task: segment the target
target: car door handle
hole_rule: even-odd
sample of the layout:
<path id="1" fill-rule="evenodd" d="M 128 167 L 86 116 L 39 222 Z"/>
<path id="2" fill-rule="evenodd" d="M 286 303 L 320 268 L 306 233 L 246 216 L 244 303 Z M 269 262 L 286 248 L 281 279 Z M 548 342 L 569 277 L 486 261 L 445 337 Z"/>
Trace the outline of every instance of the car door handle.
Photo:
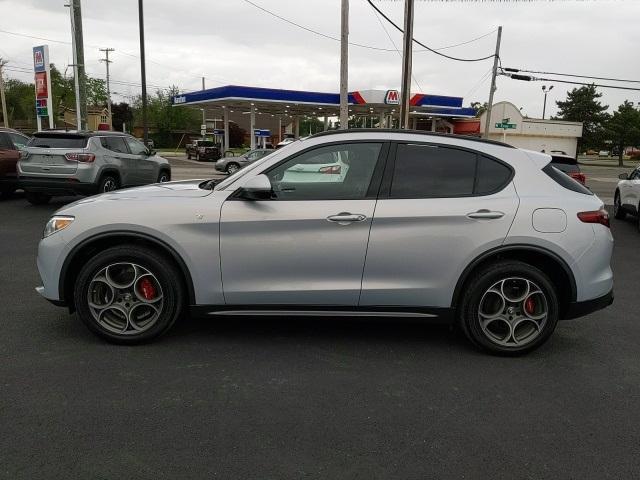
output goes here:
<path id="1" fill-rule="evenodd" d="M 479 211 L 473 212 L 467 214 L 467 217 L 473 219 L 495 219 L 502 218 L 505 213 L 497 211 L 492 211 L 485 209 L 480 209 Z"/>
<path id="2" fill-rule="evenodd" d="M 362 214 L 352 214 L 348 212 L 341 212 L 341 213 L 327 217 L 327 221 L 334 222 L 341 224 L 346 224 L 354 222 L 359 222 L 364 221 L 367 217 Z"/>

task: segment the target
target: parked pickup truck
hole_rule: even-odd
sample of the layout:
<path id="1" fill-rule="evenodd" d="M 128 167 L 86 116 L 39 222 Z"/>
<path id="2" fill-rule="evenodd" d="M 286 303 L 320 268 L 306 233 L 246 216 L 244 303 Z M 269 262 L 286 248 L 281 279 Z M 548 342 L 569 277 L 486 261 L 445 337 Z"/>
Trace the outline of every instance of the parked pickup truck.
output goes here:
<path id="1" fill-rule="evenodd" d="M 26 145 L 29 142 L 30 138 L 12 129 L 6 128 L 0 128 L 0 197 L 8 197 L 18 188 L 16 165 L 20 157 L 20 152 Z"/>
<path id="2" fill-rule="evenodd" d="M 194 140 L 193 142 L 186 145 L 186 154 L 188 159 L 194 158 L 199 161 L 215 161 L 221 158 L 220 145 L 210 140 Z"/>

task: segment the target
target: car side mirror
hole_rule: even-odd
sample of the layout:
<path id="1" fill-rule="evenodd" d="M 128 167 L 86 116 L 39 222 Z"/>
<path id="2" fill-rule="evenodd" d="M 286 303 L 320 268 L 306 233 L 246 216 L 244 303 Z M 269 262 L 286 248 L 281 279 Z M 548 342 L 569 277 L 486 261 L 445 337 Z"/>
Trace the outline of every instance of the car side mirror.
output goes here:
<path id="1" fill-rule="evenodd" d="M 620 173 L 622 174 L 619 174 L 618 178 L 622 180 L 628 180 L 629 176 L 629 175 L 625 173 Z"/>
<path id="2" fill-rule="evenodd" d="M 260 174 L 246 182 L 239 190 L 237 196 L 247 200 L 266 200 L 272 198 L 272 186 L 267 176 L 263 174 Z"/>
<path id="3" fill-rule="evenodd" d="M 147 152 L 147 156 L 152 156 L 156 155 L 156 151 L 152 149 L 148 149 Z"/>

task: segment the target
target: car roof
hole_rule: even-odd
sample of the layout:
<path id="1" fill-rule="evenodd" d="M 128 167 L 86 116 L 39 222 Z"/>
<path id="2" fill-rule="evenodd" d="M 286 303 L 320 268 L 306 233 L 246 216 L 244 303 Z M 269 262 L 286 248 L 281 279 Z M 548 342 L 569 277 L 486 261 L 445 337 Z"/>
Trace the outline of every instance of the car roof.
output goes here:
<path id="1" fill-rule="evenodd" d="M 406 129 L 407 130 L 393 129 L 365 128 L 354 128 L 356 129 L 329 130 L 317 133 L 306 138 L 315 138 L 325 136 L 330 136 L 349 133 L 388 133 L 414 135 L 422 135 L 426 137 L 451 138 L 453 139 L 464 140 L 506 147 L 515 149 L 516 147 L 502 142 L 470 136 L 427 131 Z"/>
<path id="2" fill-rule="evenodd" d="M 0 127 L 0 132 L 4 132 L 15 133 L 28 137 L 29 135 L 14 129 L 6 127 Z"/>
<path id="3" fill-rule="evenodd" d="M 83 137 L 85 138 L 97 136 L 131 136 L 128 134 L 123 132 L 109 131 L 87 131 L 65 130 L 43 130 L 43 131 L 34 133 L 34 136 L 39 137 L 54 137 L 59 135 L 69 137 L 69 136 L 78 137 Z"/>

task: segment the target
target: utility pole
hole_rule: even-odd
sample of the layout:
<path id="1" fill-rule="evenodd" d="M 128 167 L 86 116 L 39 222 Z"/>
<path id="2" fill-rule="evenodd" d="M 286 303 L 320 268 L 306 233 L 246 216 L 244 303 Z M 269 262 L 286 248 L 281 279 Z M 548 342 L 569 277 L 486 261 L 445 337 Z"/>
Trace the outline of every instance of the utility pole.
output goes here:
<path id="1" fill-rule="evenodd" d="M 108 112 L 110 127 L 112 126 L 112 103 L 110 93 L 110 77 L 109 64 L 114 62 L 109 60 L 109 53 L 115 50 L 112 48 L 99 49 L 99 50 L 105 52 L 105 58 L 100 60 L 101 62 L 105 62 L 106 66 L 106 78 L 107 100 Z"/>
<path id="2" fill-rule="evenodd" d="M 141 65 L 141 78 L 142 100 L 142 112 L 143 134 L 143 139 L 145 146 L 148 146 L 148 135 L 147 112 L 147 103 L 146 80 L 145 54 L 144 35 L 143 0 L 138 0 L 139 20 L 140 51 Z"/>
<path id="3" fill-rule="evenodd" d="M 412 65 L 412 54 L 414 11 L 414 0 L 405 0 L 404 25 L 403 47 L 402 68 L 401 102 L 400 107 L 400 129 L 409 129 L 409 111 Z"/>
<path id="4" fill-rule="evenodd" d="M 86 86 L 86 77 L 84 61 L 83 35 L 82 24 L 81 4 L 80 0 L 69 0 L 70 13 L 71 19 L 74 68 L 76 99 L 76 122 L 78 130 L 86 129 L 87 125 L 87 109 Z"/>
<path id="5" fill-rule="evenodd" d="M 502 30 L 502 26 L 499 26 L 498 29 L 497 39 L 494 60 L 492 76 L 489 99 L 486 115 L 485 127 L 484 132 L 484 138 L 487 139 L 489 138 L 489 132 L 491 121 L 491 117 L 494 94 L 496 90 L 496 81 L 499 58 L 501 40 Z"/>
<path id="6" fill-rule="evenodd" d="M 340 70 L 340 129 L 348 129 L 348 121 L 349 117 L 348 110 L 348 50 L 349 20 L 349 0 L 341 0 L 341 39 Z"/>
<path id="7" fill-rule="evenodd" d="M 9 128 L 9 122 L 6 104 L 5 91 L 3 75 L 3 66 L 9 62 L 0 58 L 0 96 L 2 105 L 3 121 L 3 125 L 5 128 Z"/>
<path id="8" fill-rule="evenodd" d="M 205 90 L 205 78 L 203 75 L 202 80 L 202 90 Z"/>
<path id="9" fill-rule="evenodd" d="M 544 92 L 544 97 L 543 112 L 542 117 L 543 121 L 545 119 L 546 111 L 547 96 L 548 94 L 554 87 L 553 85 L 548 88 L 544 85 L 542 87 L 543 94 Z"/>

